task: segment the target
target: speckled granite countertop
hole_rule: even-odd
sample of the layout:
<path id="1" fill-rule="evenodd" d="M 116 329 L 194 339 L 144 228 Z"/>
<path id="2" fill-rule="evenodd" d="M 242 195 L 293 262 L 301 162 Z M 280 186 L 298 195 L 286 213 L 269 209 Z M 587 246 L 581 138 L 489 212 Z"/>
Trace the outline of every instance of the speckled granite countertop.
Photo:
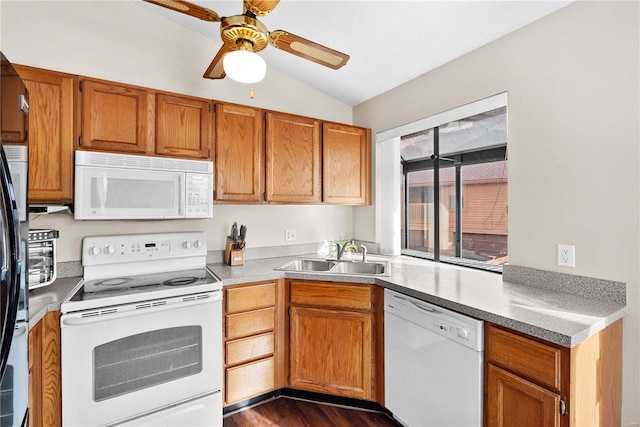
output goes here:
<path id="1" fill-rule="evenodd" d="M 343 275 L 339 274 L 286 272 L 273 270 L 293 257 L 267 258 L 245 261 L 245 265 L 231 267 L 221 263 L 207 265 L 223 282 L 224 286 L 243 283 L 284 278 L 375 284 L 484 320 L 508 327 L 567 347 L 572 347 L 619 319 L 626 313 L 625 287 L 623 283 L 565 275 L 518 267 L 506 268 L 504 275 L 407 257 L 384 257 L 372 255 L 369 260 L 389 260 L 391 264 L 391 275 L 382 277 Z M 34 325 L 49 311 L 57 309 L 81 278 L 73 277 L 58 280 L 51 286 L 30 291 L 30 325 Z"/>

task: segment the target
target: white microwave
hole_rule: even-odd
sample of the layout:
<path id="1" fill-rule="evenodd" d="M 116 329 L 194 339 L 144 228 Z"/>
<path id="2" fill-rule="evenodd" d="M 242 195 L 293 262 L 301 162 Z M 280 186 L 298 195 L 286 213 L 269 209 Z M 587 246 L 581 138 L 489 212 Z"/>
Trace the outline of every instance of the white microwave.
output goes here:
<path id="1" fill-rule="evenodd" d="M 27 192 L 28 170 L 28 146 L 6 146 L 5 144 L 4 149 L 8 164 L 18 206 L 19 220 L 22 221 L 27 221 Z"/>
<path id="2" fill-rule="evenodd" d="M 81 220 L 168 219 L 186 219 L 211 218 L 213 209 L 213 162 L 207 161 L 128 155 L 85 151 L 75 151 L 75 162 L 74 218 Z"/>

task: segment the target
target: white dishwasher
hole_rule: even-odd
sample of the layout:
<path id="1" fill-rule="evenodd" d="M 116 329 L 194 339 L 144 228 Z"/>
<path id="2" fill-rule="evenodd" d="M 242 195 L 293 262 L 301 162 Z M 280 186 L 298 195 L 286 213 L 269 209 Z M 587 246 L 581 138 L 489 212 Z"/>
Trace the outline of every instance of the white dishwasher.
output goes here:
<path id="1" fill-rule="evenodd" d="M 399 422 L 409 427 L 446 426 L 482 426 L 483 367 L 483 322 L 393 291 L 385 289 L 385 405 Z"/>

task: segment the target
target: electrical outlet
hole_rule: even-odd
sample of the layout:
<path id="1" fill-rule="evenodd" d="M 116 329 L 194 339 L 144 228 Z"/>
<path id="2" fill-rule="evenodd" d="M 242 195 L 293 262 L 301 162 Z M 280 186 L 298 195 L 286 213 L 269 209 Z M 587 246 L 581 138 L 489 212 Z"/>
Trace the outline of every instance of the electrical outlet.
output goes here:
<path id="1" fill-rule="evenodd" d="M 575 268 L 575 246 L 567 245 L 558 245 L 558 265 L 561 266 Z"/>
<path id="2" fill-rule="evenodd" d="M 297 234 L 296 229 L 286 229 L 285 232 L 285 241 L 296 241 L 297 239 Z"/>

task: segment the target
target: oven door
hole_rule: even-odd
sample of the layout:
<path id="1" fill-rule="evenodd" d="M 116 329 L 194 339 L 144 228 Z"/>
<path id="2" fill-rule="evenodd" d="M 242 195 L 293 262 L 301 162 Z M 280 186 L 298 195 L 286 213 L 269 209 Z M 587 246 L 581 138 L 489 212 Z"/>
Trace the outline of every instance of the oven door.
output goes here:
<path id="1" fill-rule="evenodd" d="M 76 165 L 75 172 L 75 203 L 74 218 L 85 220 L 124 219 L 162 219 L 185 218 L 185 172 L 159 171 L 138 169 L 110 168 L 80 166 Z"/>
<path id="2" fill-rule="evenodd" d="M 65 426 L 103 425 L 121 422 L 175 406 L 222 389 L 222 364 L 221 291 L 100 309 L 90 311 L 64 314 L 61 319 L 62 349 L 62 419 Z M 222 418 L 222 405 L 207 412 Z M 214 419 L 207 419 L 193 425 L 212 425 L 218 422 Z"/>

